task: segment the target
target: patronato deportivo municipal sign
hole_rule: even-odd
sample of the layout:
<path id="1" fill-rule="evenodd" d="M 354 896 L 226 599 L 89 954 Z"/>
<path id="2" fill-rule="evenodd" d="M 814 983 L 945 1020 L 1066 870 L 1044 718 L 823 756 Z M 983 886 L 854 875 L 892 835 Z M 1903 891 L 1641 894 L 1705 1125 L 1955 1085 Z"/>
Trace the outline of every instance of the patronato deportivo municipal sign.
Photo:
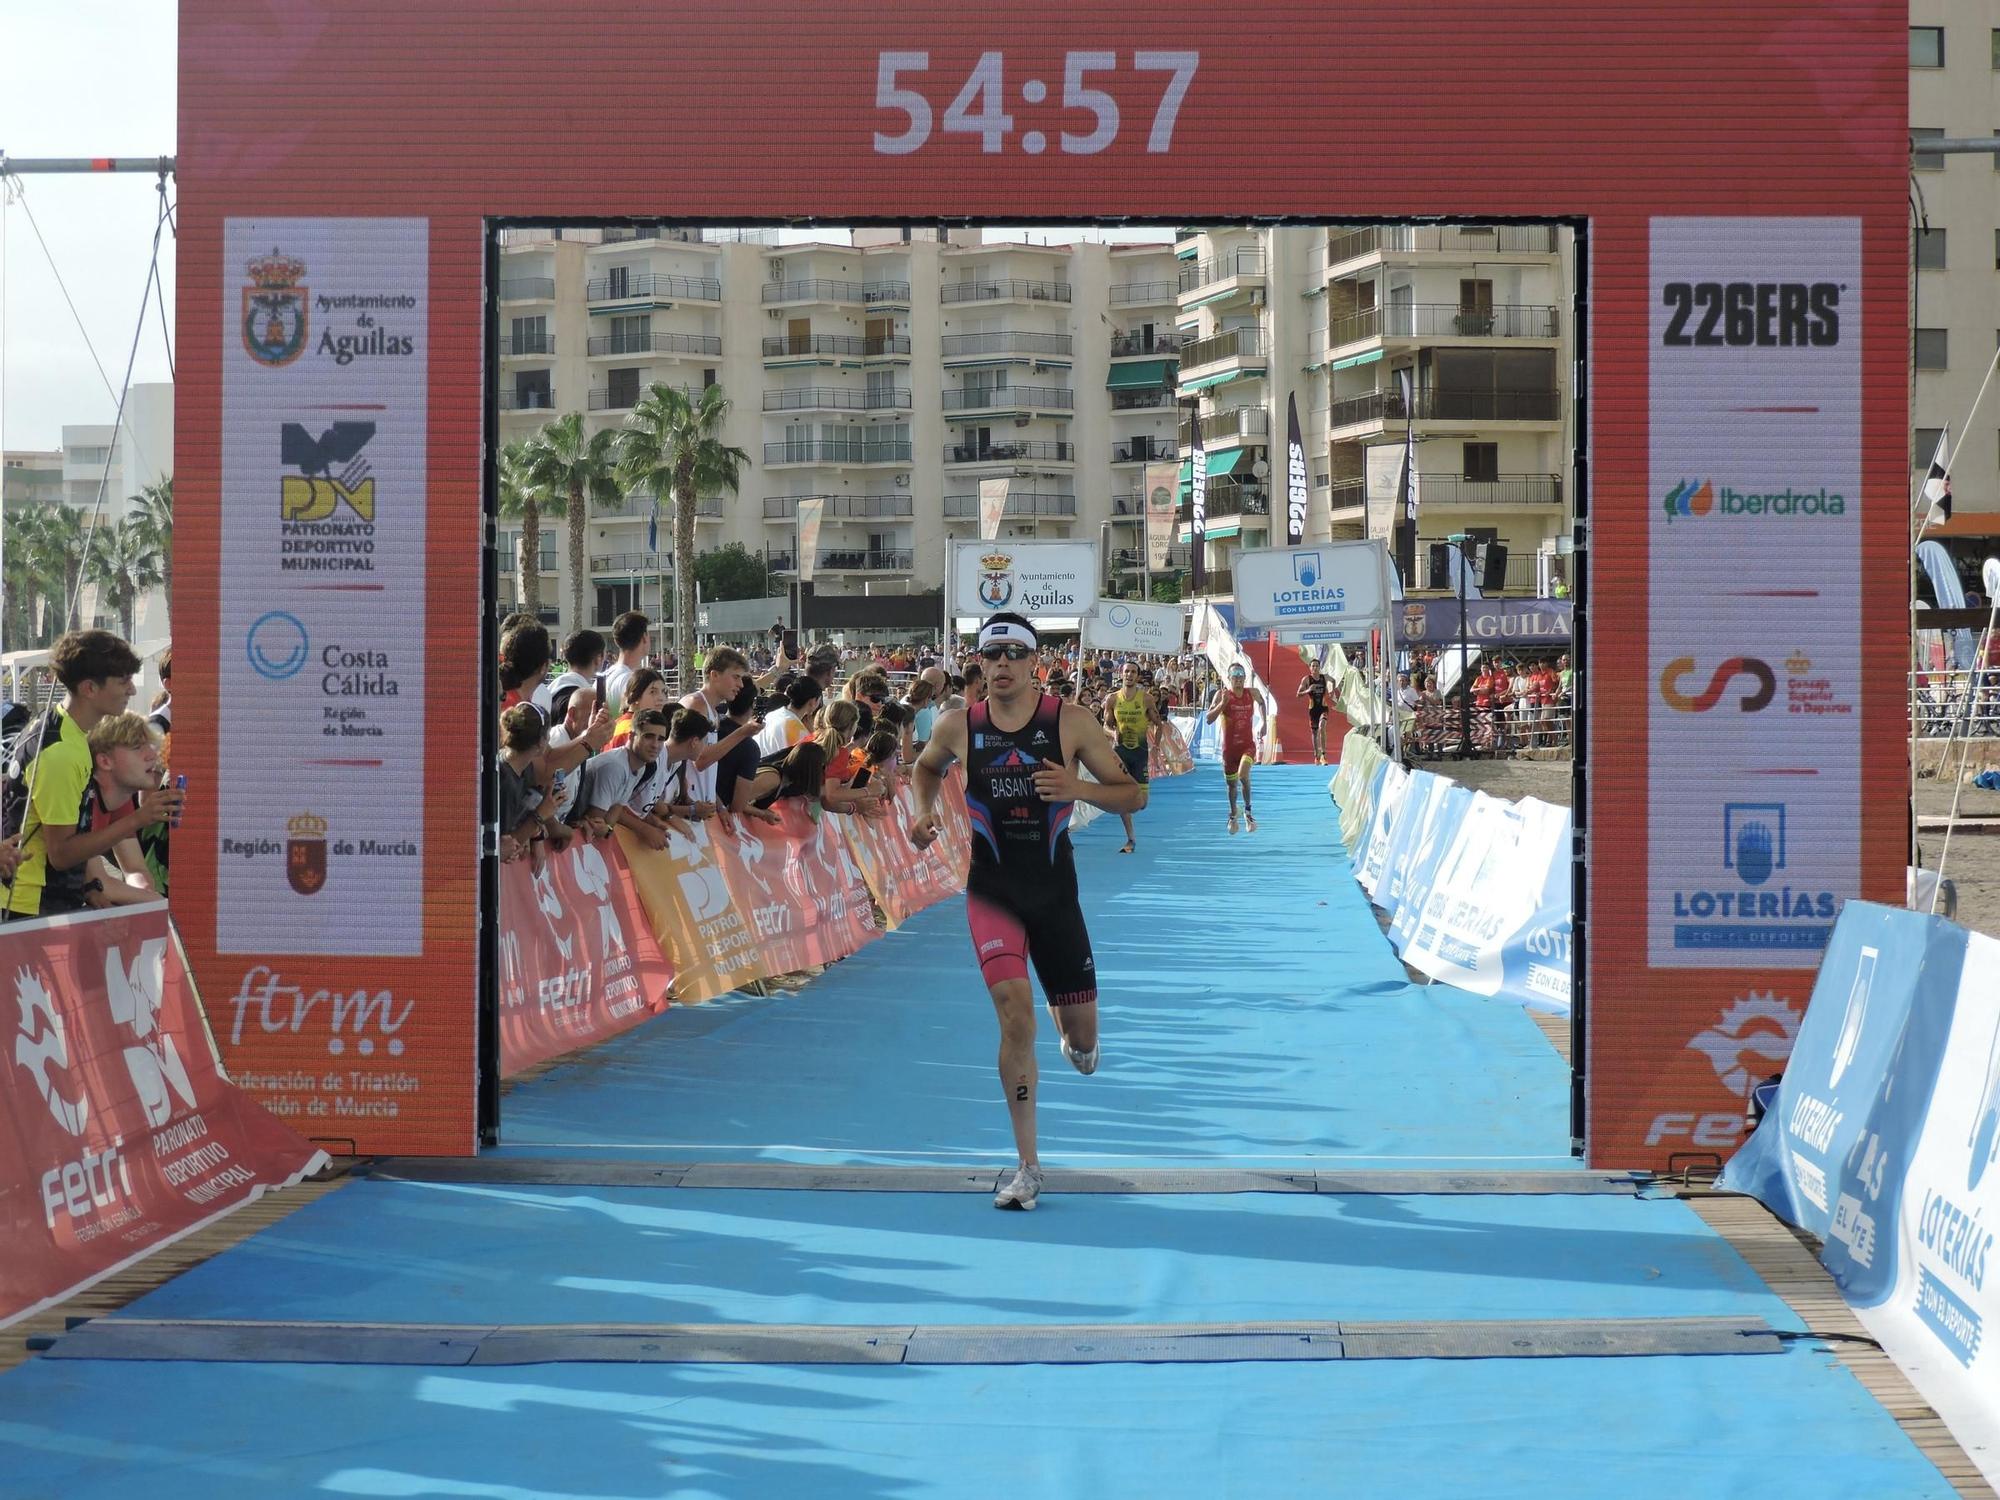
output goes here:
<path id="1" fill-rule="evenodd" d="M 1386 550 L 1380 541 L 1357 540 L 1278 549 L 1251 550 L 1239 553 L 1234 565 L 1237 618 L 1244 624 L 1289 628 L 1321 627 L 1364 628 L 1385 623 L 1388 598 Z"/>

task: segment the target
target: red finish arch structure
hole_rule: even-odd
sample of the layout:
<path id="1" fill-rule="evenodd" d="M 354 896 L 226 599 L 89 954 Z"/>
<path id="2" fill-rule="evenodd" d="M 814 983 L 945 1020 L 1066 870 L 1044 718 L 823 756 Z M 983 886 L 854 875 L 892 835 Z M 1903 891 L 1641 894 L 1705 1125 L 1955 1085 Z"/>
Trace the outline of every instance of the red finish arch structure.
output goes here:
<path id="1" fill-rule="evenodd" d="M 1587 227 L 1588 799 L 1577 809 L 1589 855 L 1577 936 L 1588 1001 L 1587 1155 L 1623 1167 L 1732 1144 L 1743 1080 L 1788 1039 L 1836 902 L 1900 899 L 1905 835 L 1906 291 L 1904 5 L 1847 3 L 1443 3 L 1421 17 L 1385 0 L 1190 11 L 1070 0 L 954 14 L 903 1 L 580 8 L 522 0 L 182 0 L 177 765 L 192 781 L 175 901 L 187 949 L 233 1069 L 307 1133 L 387 1152 L 476 1150 L 482 583 L 487 231 L 493 218 L 887 221 L 1565 219 Z M 1685 693 L 1732 661 L 1760 662 L 1780 685 L 1764 704 Z"/>

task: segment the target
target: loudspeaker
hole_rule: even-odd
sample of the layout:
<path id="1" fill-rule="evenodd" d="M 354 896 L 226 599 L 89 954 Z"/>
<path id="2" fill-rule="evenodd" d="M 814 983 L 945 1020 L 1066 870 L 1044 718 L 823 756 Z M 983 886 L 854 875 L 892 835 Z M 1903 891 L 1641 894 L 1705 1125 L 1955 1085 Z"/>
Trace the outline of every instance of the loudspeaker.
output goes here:
<path id="1" fill-rule="evenodd" d="M 1482 592 L 1491 593 L 1503 590 L 1505 586 L 1508 547 L 1504 544 L 1492 542 L 1483 549 L 1481 587 Z"/>
<path id="2" fill-rule="evenodd" d="M 1429 543 L 1426 587 L 1432 589 L 1449 589 L 1453 586 L 1450 563 L 1451 544 L 1438 542 Z"/>

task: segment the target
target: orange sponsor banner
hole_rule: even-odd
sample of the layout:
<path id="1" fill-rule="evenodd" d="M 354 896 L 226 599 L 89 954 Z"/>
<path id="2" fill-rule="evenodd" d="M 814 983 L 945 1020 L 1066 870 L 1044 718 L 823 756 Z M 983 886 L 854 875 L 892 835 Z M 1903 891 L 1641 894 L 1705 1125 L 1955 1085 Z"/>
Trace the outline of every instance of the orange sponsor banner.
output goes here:
<path id="1" fill-rule="evenodd" d="M 669 833 L 665 850 L 651 850 L 622 828 L 616 836 L 656 937 L 673 968 L 672 998 L 684 1004 L 718 997 L 777 971 L 767 965 L 751 919 L 730 888 L 728 839 L 711 820 L 693 824 L 691 834 Z"/>
<path id="2" fill-rule="evenodd" d="M 940 837 L 921 852 L 910 842 L 908 830 L 915 817 L 914 796 L 906 780 L 888 814 L 881 818 L 847 817 L 840 822 L 849 847 L 879 905 L 890 931 L 931 905 L 963 891 L 969 869 L 972 837 L 965 807 L 963 772 L 954 766 L 938 798 Z"/>
<path id="3" fill-rule="evenodd" d="M 739 818 L 734 833 L 722 832 L 714 840 L 740 908 L 747 914 L 758 939 L 767 973 L 786 973 L 827 964 L 856 951 L 879 936 L 867 885 L 838 823 L 851 820 L 828 814 L 815 815 L 795 799 L 776 804 L 782 822 L 777 827 Z"/>
<path id="4" fill-rule="evenodd" d="M 563 851 L 547 855 L 538 869 L 525 859 L 502 865 L 500 881 L 500 1035 L 502 1076 L 514 1076 L 531 1065 L 615 1035 L 666 1008 L 673 972 L 653 934 L 622 850 L 615 843 L 577 838 Z"/>

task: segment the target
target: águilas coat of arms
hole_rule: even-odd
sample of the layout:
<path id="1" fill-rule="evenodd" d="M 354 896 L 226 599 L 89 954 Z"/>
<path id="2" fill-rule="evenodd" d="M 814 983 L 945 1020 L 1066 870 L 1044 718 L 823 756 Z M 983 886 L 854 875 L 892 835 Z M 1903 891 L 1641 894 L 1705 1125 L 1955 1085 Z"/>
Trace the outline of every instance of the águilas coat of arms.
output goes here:
<path id="1" fill-rule="evenodd" d="M 323 887 L 327 876 L 327 819 L 308 812 L 293 817 L 287 821 L 286 872 L 290 887 L 300 895 L 314 895 Z"/>
<path id="2" fill-rule="evenodd" d="M 245 265 L 252 284 L 243 288 L 242 339 L 246 350 L 256 361 L 275 368 L 296 361 L 307 345 L 309 292 L 299 281 L 307 269 L 304 261 L 275 249 L 268 255 L 252 259 Z"/>
<path id="3" fill-rule="evenodd" d="M 996 552 L 981 556 L 982 573 L 978 589 L 979 600 L 990 610 L 1002 610 L 1012 598 L 1011 555 Z"/>

